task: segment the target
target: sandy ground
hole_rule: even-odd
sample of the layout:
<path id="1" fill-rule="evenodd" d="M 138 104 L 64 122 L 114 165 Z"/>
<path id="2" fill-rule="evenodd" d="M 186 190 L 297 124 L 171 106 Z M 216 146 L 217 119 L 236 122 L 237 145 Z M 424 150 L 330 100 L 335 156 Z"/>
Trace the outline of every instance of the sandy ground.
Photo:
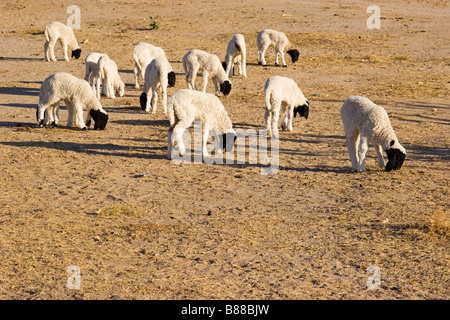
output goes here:
<path id="1" fill-rule="evenodd" d="M 57 63 L 43 61 L 44 27 L 50 20 L 67 21 L 69 1 L 3 1 L 0 5 L 0 299 L 446 299 L 450 298 L 449 210 L 448 203 L 450 106 L 449 102 L 449 1 L 393 1 L 381 3 L 381 30 L 370 30 L 366 27 L 368 1 L 234 1 L 95 1 L 76 1 L 81 9 L 81 29 L 74 31 L 83 51 L 81 59 L 64 62 L 58 46 Z M 264 124 L 264 83 L 272 74 L 294 78 L 311 104 L 310 118 L 294 119 L 294 132 L 280 131 L 279 172 L 270 176 L 260 175 L 261 164 L 176 164 L 166 158 L 168 122 L 160 107 L 155 115 L 139 110 L 139 90 L 134 89 L 132 47 L 142 40 L 163 48 L 177 75 L 177 82 L 168 95 L 186 87 L 180 60 L 189 49 L 203 49 L 223 59 L 228 41 L 238 32 L 246 36 L 248 78 L 234 77 L 230 96 L 220 97 L 237 129 L 262 129 Z M 61 111 L 62 125 L 58 128 L 37 128 L 35 114 L 41 82 L 52 73 L 62 71 L 84 77 L 84 57 L 91 51 L 105 52 L 116 61 L 126 85 L 126 97 L 100 100 L 111 117 L 105 131 L 82 131 L 66 127 L 67 112 L 64 106 Z M 341 104 L 351 95 L 362 95 L 385 107 L 402 145 L 407 149 L 407 158 L 401 171 L 387 173 L 377 168 L 374 148 L 369 147 L 366 173 L 352 173 L 340 117 Z M 284 31 L 301 53 L 299 61 L 284 68 L 274 66 L 273 48 L 267 52 L 268 67 L 257 66 L 256 34 L 265 27 Z M 67 288 L 68 266 L 77 265 L 81 271 L 81 290 Z M 381 285 L 379 290 L 367 290 L 368 266 L 379 266 Z M 159 30 L 149 30 L 150 15 L 159 23 Z"/>

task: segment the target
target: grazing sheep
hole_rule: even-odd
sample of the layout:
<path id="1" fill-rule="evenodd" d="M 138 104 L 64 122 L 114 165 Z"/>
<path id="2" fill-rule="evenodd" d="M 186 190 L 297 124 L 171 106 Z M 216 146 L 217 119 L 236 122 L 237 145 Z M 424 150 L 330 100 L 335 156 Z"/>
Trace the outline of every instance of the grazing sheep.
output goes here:
<path id="1" fill-rule="evenodd" d="M 179 154 L 182 158 L 185 152 L 185 147 L 182 139 L 183 131 L 193 125 L 194 121 L 201 121 L 203 133 L 202 142 L 202 148 L 203 156 L 209 156 L 206 146 L 209 131 L 214 129 L 219 130 L 222 134 L 220 144 L 228 153 L 232 150 L 236 137 L 236 133 L 232 127 L 232 123 L 223 105 L 218 97 L 212 94 L 202 92 L 190 89 L 182 89 L 173 94 L 169 99 L 168 104 L 168 115 L 170 123 L 170 128 L 168 132 L 168 146 L 167 155 L 170 160 L 175 140 L 179 146 Z M 221 153 L 221 150 L 216 151 Z"/>
<path id="2" fill-rule="evenodd" d="M 299 52 L 297 49 L 293 49 L 291 44 L 286 35 L 282 32 L 277 31 L 269 29 L 264 29 L 259 33 L 257 37 L 258 59 L 258 64 L 266 65 L 265 54 L 266 51 L 270 45 L 274 45 L 275 49 L 276 56 L 276 60 L 275 65 L 278 66 L 279 56 L 281 56 L 283 67 L 287 67 L 284 56 L 284 50 L 289 49 L 287 52 L 291 57 L 293 64 L 297 61 L 299 56 Z"/>
<path id="3" fill-rule="evenodd" d="M 97 76 L 99 73 L 98 67 L 98 63 L 99 59 L 108 54 L 95 52 L 91 52 L 86 56 L 85 61 L 85 75 L 84 80 L 88 81 L 96 93 L 97 81 L 98 80 Z M 102 94 L 106 95 L 106 92 L 104 83 L 102 83 Z"/>
<path id="4" fill-rule="evenodd" d="M 52 121 L 52 125 L 56 126 L 57 116 L 55 116 L 59 107 L 59 103 L 63 101 L 66 105 L 68 110 L 68 126 L 75 126 L 85 130 L 90 126 L 91 118 L 95 120 L 94 129 L 104 130 L 108 120 L 108 115 L 101 105 L 94 92 L 88 82 L 82 79 L 77 78 L 70 74 L 62 72 L 58 72 L 50 76 L 43 81 L 40 89 L 39 102 L 36 113 L 37 120 L 39 128 L 43 126 L 45 121 L 44 116 L 47 109 L 49 121 Z M 87 121 L 85 126 L 83 120 L 83 109 L 88 111 Z"/>
<path id="5" fill-rule="evenodd" d="M 358 96 L 352 96 L 345 101 L 341 109 L 341 117 L 347 139 L 347 146 L 353 169 L 360 172 L 365 171 L 365 158 L 368 147 L 368 143 L 373 142 L 377 155 L 379 166 L 387 171 L 396 170 L 401 168 L 406 156 L 406 152 L 403 146 L 399 143 L 396 135 L 390 123 L 388 115 L 385 109 L 366 98 Z M 383 150 L 385 150 L 388 156 L 388 162 L 385 167 L 383 155 Z"/>
<path id="6" fill-rule="evenodd" d="M 233 76 L 234 64 L 237 63 L 238 65 L 238 74 L 243 76 L 245 78 L 247 77 L 246 68 L 246 48 L 244 36 L 241 34 L 235 34 L 228 44 L 224 62 L 223 63 L 223 67 L 225 71 L 229 78 Z"/>
<path id="7" fill-rule="evenodd" d="M 124 96 L 125 89 L 125 85 L 121 78 L 119 74 L 117 65 L 114 60 L 110 59 L 108 55 L 103 55 L 98 61 L 97 74 L 93 76 L 96 78 L 96 90 L 97 98 L 101 99 L 100 98 L 100 82 L 103 84 L 107 98 L 115 98 L 115 93 L 122 97 Z"/>
<path id="8" fill-rule="evenodd" d="M 167 86 L 173 87 L 175 85 L 176 77 L 170 64 L 165 57 L 162 57 L 151 60 L 153 61 L 146 67 L 143 91 L 140 97 L 140 104 L 143 111 L 150 112 L 150 105 L 152 108 L 151 112 L 155 114 L 157 106 L 158 92 L 162 100 L 163 109 L 165 114 L 167 113 Z M 151 88 L 152 92 L 151 103 L 147 96 Z"/>
<path id="9" fill-rule="evenodd" d="M 292 119 L 299 113 L 300 117 L 305 117 L 307 120 L 309 113 L 309 103 L 295 82 L 295 81 L 290 78 L 279 76 L 272 76 L 266 81 L 265 88 L 265 121 L 267 132 L 270 135 L 273 130 L 273 136 L 278 137 L 278 118 L 281 111 L 283 119 L 281 126 L 283 130 L 287 129 L 291 132 L 293 130 Z"/>
<path id="10" fill-rule="evenodd" d="M 139 42 L 133 49 L 132 55 L 135 67 L 134 66 L 135 85 L 136 89 L 140 89 L 139 80 L 140 77 L 144 82 L 145 75 L 145 71 L 148 64 L 154 59 L 160 57 L 166 57 L 164 50 L 162 48 L 154 46 L 148 43 L 144 42 Z"/>
<path id="11" fill-rule="evenodd" d="M 57 41 L 60 40 L 62 47 L 64 55 L 64 59 L 69 62 L 69 58 L 67 52 L 69 48 L 72 52 L 71 57 L 79 58 L 82 50 L 79 46 L 74 34 L 73 30 L 69 27 L 57 21 L 49 22 L 44 29 L 44 32 L 46 40 L 44 47 L 44 57 L 46 61 L 58 61 L 55 57 L 54 48 Z"/>
<path id="12" fill-rule="evenodd" d="M 195 83 L 195 79 L 199 71 L 202 72 L 202 78 L 203 82 L 201 91 L 205 93 L 209 76 L 211 78 L 214 84 L 217 95 L 223 94 L 228 95 L 232 87 L 231 81 L 229 80 L 217 55 L 211 54 L 201 50 L 191 50 L 183 57 L 182 61 L 183 67 L 186 77 L 188 88 L 197 90 Z"/>

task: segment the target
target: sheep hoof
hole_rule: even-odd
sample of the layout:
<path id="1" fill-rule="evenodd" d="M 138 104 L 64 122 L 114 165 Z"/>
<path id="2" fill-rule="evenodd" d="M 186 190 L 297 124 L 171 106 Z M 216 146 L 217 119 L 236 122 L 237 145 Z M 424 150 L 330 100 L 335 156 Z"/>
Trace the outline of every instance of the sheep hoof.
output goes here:
<path id="1" fill-rule="evenodd" d="M 54 122 L 52 122 L 51 127 L 54 128 L 59 127 L 57 126 L 59 125 Z"/>
<path id="2" fill-rule="evenodd" d="M 87 127 L 84 127 L 80 130 L 84 131 L 87 131 Z"/>
<path id="3" fill-rule="evenodd" d="M 288 67 L 286 66 L 288 65 L 283 65 L 284 68 Z"/>

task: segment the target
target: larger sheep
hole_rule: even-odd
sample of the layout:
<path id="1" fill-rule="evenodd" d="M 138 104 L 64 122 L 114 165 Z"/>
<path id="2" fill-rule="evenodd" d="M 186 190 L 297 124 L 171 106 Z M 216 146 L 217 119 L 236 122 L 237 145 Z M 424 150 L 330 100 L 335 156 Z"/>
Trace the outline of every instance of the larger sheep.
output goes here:
<path id="1" fill-rule="evenodd" d="M 384 108 L 377 105 L 365 97 L 357 96 L 350 96 L 344 103 L 341 109 L 341 116 L 347 140 L 347 147 L 353 169 L 360 172 L 365 171 L 365 159 L 368 146 L 370 142 L 374 144 L 377 155 L 379 166 L 387 171 L 396 170 L 400 169 L 404 162 L 406 156 L 406 152 L 404 148 L 399 142 L 395 133 L 390 123 L 388 115 Z M 385 165 L 383 154 L 383 150 L 388 154 L 388 163 Z"/>
<path id="2" fill-rule="evenodd" d="M 276 57 L 275 65 L 278 66 L 279 58 L 280 56 L 282 61 L 283 67 L 287 67 L 285 60 L 284 55 L 285 50 L 289 50 L 286 52 L 290 55 L 293 64 L 298 60 L 299 54 L 299 50 L 292 48 L 292 45 L 285 34 L 282 32 L 270 29 L 263 29 L 257 36 L 257 44 L 258 64 L 266 65 L 265 53 L 269 46 L 274 45 Z"/>
<path id="3" fill-rule="evenodd" d="M 245 79 L 247 77 L 246 68 L 246 49 L 245 40 L 243 35 L 238 33 L 234 35 L 232 39 L 228 42 L 227 51 L 225 57 L 225 61 L 223 62 L 223 66 L 228 77 L 232 77 L 234 68 L 234 64 L 237 63 L 238 65 L 238 75 L 242 75 Z"/>
<path id="4" fill-rule="evenodd" d="M 135 85 L 136 89 L 140 89 L 139 80 L 140 78 L 144 82 L 145 72 L 146 68 L 151 61 L 156 58 L 161 57 L 166 57 L 165 53 L 163 49 L 150 44 L 145 42 L 139 42 L 133 49 L 132 55 L 134 63 L 134 69 Z"/>
<path id="5" fill-rule="evenodd" d="M 48 111 L 49 117 L 55 115 L 55 111 L 59 107 L 59 103 L 64 102 L 68 110 L 68 126 L 75 126 L 85 130 L 90 126 L 91 118 L 94 119 L 94 130 L 104 130 L 108 120 L 108 113 L 103 109 L 92 88 L 87 81 L 78 78 L 70 74 L 62 72 L 58 72 L 53 74 L 45 79 L 41 85 L 39 97 L 39 102 L 36 113 L 39 128 L 44 125 L 45 112 Z M 88 114 L 85 125 L 83 119 L 83 110 L 87 110 Z"/>
<path id="6" fill-rule="evenodd" d="M 61 43 L 65 60 L 69 61 L 68 53 L 68 49 L 71 50 L 71 57 L 76 59 L 80 58 L 81 52 L 82 51 L 78 44 L 73 31 L 71 28 L 61 23 L 56 21 L 52 21 L 46 25 L 44 29 L 44 33 L 46 41 L 44 45 L 44 57 L 46 61 L 58 61 L 55 57 L 54 48 L 57 41 L 59 40 Z"/>
<path id="7" fill-rule="evenodd" d="M 183 69 L 186 76 L 186 81 L 189 89 L 198 89 L 195 85 L 195 79 L 198 73 L 202 71 L 202 92 L 206 92 L 208 79 L 210 76 L 214 84 L 217 96 L 218 95 L 222 94 L 227 95 L 231 92 L 232 85 L 217 55 L 211 54 L 202 50 L 192 50 L 185 54 L 182 60 Z"/>
<path id="8" fill-rule="evenodd" d="M 104 86 L 106 97 L 111 98 L 115 98 L 115 93 L 121 97 L 125 96 L 124 95 L 125 89 L 125 85 L 120 76 L 116 62 L 107 55 L 103 55 L 98 61 L 97 75 L 96 73 L 95 77 L 97 78 L 96 85 L 96 90 L 97 98 L 100 98 L 100 82 Z"/>
<path id="9" fill-rule="evenodd" d="M 281 125 L 282 129 L 292 131 L 293 127 L 292 120 L 298 114 L 306 119 L 308 118 L 309 112 L 309 103 L 298 86 L 293 79 L 280 76 L 272 76 L 265 82 L 265 121 L 267 132 L 269 135 L 273 132 L 274 137 L 278 137 L 278 118 L 281 112 L 283 120 Z"/>
<path id="10" fill-rule="evenodd" d="M 145 79 L 143 91 L 140 97 L 140 101 L 141 109 L 147 112 L 151 111 L 152 113 L 156 113 L 158 94 L 161 97 L 164 113 L 167 113 L 167 90 L 168 86 L 173 87 L 176 81 L 176 76 L 169 62 L 165 57 L 162 57 L 151 60 L 153 61 L 147 66 L 145 73 Z M 151 89 L 152 93 L 151 101 L 147 98 Z M 151 106 L 153 110 L 149 110 Z"/>
<path id="11" fill-rule="evenodd" d="M 201 121 L 203 133 L 202 142 L 202 152 L 205 157 L 209 156 L 207 149 L 207 140 L 210 130 L 215 129 L 222 133 L 220 144 L 228 153 L 232 150 L 236 137 L 236 133 L 233 128 L 232 123 L 223 105 L 218 97 L 212 94 L 202 92 L 190 89 L 182 89 L 173 94 L 169 99 L 168 104 L 168 116 L 170 123 L 170 128 L 168 132 L 168 144 L 167 157 L 171 158 L 173 145 L 176 141 L 179 146 L 179 154 L 182 158 L 185 152 L 185 147 L 182 138 L 184 131 L 193 125 L 194 121 Z"/>

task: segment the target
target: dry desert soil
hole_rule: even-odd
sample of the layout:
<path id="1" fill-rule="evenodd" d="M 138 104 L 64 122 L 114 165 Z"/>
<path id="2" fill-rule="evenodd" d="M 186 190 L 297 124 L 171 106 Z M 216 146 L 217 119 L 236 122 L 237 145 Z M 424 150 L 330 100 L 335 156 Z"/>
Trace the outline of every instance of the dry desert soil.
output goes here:
<path id="1" fill-rule="evenodd" d="M 259 299 L 263 300 L 304 299 L 450 299 L 449 162 L 449 67 L 449 1 L 393 1 L 376 3 L 372 1 L 233 1 L 49 1 L 1 0 L 0 11 L 0 299 Z M 263 162 L 210 164 L 178 163 L 166 159 L 168 119 L 159 105 L 156 114 L 144 113 L 138 104 L 141 91 L 134 88 L 132 47 L 141 40 L 163 48 L 176 74 L 177 84 L 168 90 L 169 96 L 186 86 L 181 59 L 190 49 L 201 49 L 224 58 L 228 41 L 238 32 L 246 38 L 248 78 L 233 76 L 231 94 L 220 97 L 236 129 L 257 131 L 264 128 L 264 85 L 269 76 L 280 75 L 294 79 L 310 102 L 310 118 L 294 118 L 294 131 L 279 131 L 279 171 L 262 176 Z M 59 128 L 38 128 L 35 115 L 41 82 L 51 74 L 62 71 L 84 78 L 84 58 L 90 51 L 105 52 L 117 63 L 126 88 L 125 97 L 100 99 L 110 118 L 105 131 L 82 130 L 66 127 L 67 108 L 61 107 Z M 378 167 L 373 146 L 369 146 L 365 172 L 352 172 L 339 112 L 343 102 L 351 95 L 363 95 L 386 109 L 401 144 L 408 150 L 402 169 L 388 173 Z M 74 4 L 80 6 L 81 28 L 73 30 L 82 50 L 81 59 L 65 62 L 57 45 L 57 62 L 43 61 L 44 27 L 49 21 L 68 22 L 67 8 Z M 265 27 L 283 31 L 301 54 L 296 64 L 287 59 L 287 68 L 275 67 L 273 48 L 267 51 L 267 66 L 257 65 L 256 36 Z M 376 4 L 380 7 L 381 29 L 367 28 L 368 6 Z M 369 266 L 374 265 L 379 269 L 380 288 L 368 290 Z M 76 265 L 80 271 L 81 289 L 74 289 L 67 269 Z M 151 16 L 160 28 L 151 30 Z M 214 91 L 210 81 L 208 91 Z"/>

